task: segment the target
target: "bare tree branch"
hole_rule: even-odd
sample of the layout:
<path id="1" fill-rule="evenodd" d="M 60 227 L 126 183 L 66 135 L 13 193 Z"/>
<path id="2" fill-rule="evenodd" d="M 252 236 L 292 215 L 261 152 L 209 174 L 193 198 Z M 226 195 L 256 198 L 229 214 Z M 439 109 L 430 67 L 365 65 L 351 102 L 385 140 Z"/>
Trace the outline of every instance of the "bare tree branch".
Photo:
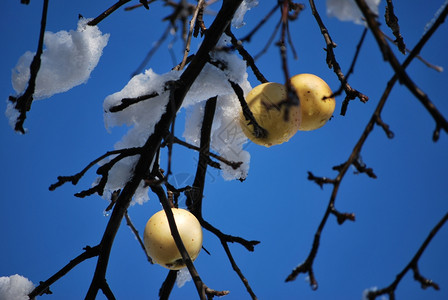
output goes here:
<path id="1" fill-rule="evenodd" d="M 397 288 L 400 282 L 407 273 L 411 270 L 414 272 L 414 279 L 420 282 L 423 288 L 432 287 L 437 290 L 439 290 L 439 286 L 431 280 L 423 277 L 420 273 L 418 267 L 418 263 L 421 257 L 431 241 L 448 220 L 448 211 L 435 226 L 431 231 L 414 256 L 405 268 L 398 274 L 393 282 L 388 286 L 384 288 L 374 291 L 370 291 L 367 295 L 368 300 L 373 300 L 382 295 L 388 294 L 390 299 L 394 299 L 394 295 Z"/>
<path id="2" fill-rule="evenodd" d="M 313 0 L 309 0 L 309 1 L 313 16 L 314 16 L 318 24 L 327 46 L 326 48 L 327 56 L 326 60 L 329 68 L 332 69 L 337 76 L 346 94 L 346 97 L 344 101 L 345 105 L 343 105 L 341 111 L 341 115 L 345 115 L 348 102 L 353 99 L 357 98 L 364 103 L 368 101 L 368 97 L 350 86 L 347 81 L 347 78 L 342 71 L 340 66 L 336 59 L 333 49 L 337 46 L 336 45 L 331 38 L 329 34 L 328 30 L 324 24 L 316 8 Z"/>
<path id="3" fill-rule="evenodd" d="M 94 19 L 88 22 L 87 25 L 91 26 L 95 26 L 98 24 L 107 17 L 120 7 L 128 2 L 132 1 L 130 0 L 120 0 L 106 10 L 104 12 Z"/>
<path id="4" fill-rule="evenodd" d="M 442 129 L 448 134 L 448 122 L 431 101 L 428 97 L 413 81 L 405 71 L 405 69 L 400 64 L 388 44 L 379 28 L 379 24 L 375 16 L 364 0 L 356 0 L 356 2 L 365 17 L 370 29 L 372 32 L 383 55 L 384 60 L 388 61 L 398 77 L 398 80 L 407 87 L 412 94 L 419 100 L 432 116 L 436 123 L 436 129 L 433 135 L 435 140 L 438 138 L 438 132 Z M 445 7 L 435 22 L 443 22 L 448 12 L 448 6 Z"/>
<path id="5" fill-rule="evenodd" d="M 24 93 L 18 97 L 10 96 L 8 100 L 15 104 L 15 109 L 20 113 L 16 121 L 15 130 L 25 134 L 25 130 L 23 127 L 26 117 L 27 112 L 30 111 L 33 100 L 36 84 L 36 80 L 41 64 L 41 56 L 43 52 L 43 47 L 46 24 L 47 15 L 48 7 L 49 0 L 44 0 L 42 14 L 40 31 L 38 45 L 36 53 L 34 56 L 30 66 L 30 78 L 28 82 L 28 85 Z M 21 3 L 29 4 L 29 0 Z"/>
<path id="6" fill-rule="evenodd" d="M 377 106 L 362 134 L 346 162 L 337 168 L 338 174 L 335 179 L 325 180 L 325 182 L 321 180 L 316 180 L 312 175 L 312 180 L 319 182 L 333 184 L 333 188 L 327 208 L 314 236 L 314 239 L 311 250 L 305 261 L 297 266 L 287 277 L 285 281 L 293 281 L 301 273 L 309 273 L 311 289 L 317 289 L 318 285 L 313 270 L 313 263 L 319 248 L 321 235 L 326 224 L 330 214 L 334 214 L 337 217 L 340 224 L 347 219 L 354 220 L 355 218 L 354 214 L 348 213 L 336 213 L 335 202 L 341 182 L 350 166 L 356 162 L 360 156 L 361 150 L 370 133 L 381 118 L 381 113 L 393 87 L 399 77 L 396 73 L 389 81 Z M 445 13 L 440 15 L 429 30 L 425 34 L 411 52 L 400 68 L 405 69 L 416 56 L 432 35 L 443 22 L 448 9 L 444 9 Z M 381 125 L 383 129 L 386 127 Z"/>
<path id="7" fill-rule="evenodd" d="M 173 94 L 160 120 L 155 126 L 154 133 L 150 136 L 142 147 L 142 153 L 134 169 L 134 173 L 131 179 L 126 183 L 119 196 L 113 210 L 101 241 L 101 249 L 94 275 L 89 289 L 86 296 L 87 299 L 94 299 L 102 283 L 105 279 L 110 253 L 113 243 L 115 237 L 125 213 L 137 188 L 142 180 L 146 178 L 152 161 L 160 146 L 164 134 L 169 131 L 169 128 L 174 117 L 180 107 L 187 92 L 207 62 L 208 54 L 215 46 L 224 31 L 230 23 L 234 13 L 241 3 L 241 0 L 225 0 L 214 21 L 208 30 L 209 34 L 205 36 L 202 44 L 192 61 L 182 74 L 177 84 L 171 92 Z"/>
<path id="8" fill-rule="evenodd" d="M 72 260 L 65 266 L 59 271 L 45 281 L 40 283 L 28 296 L 31 300 L 38 296 L 42 295 L 46 293 L 51 293 L 49 289 L 50 286 L 65 275 L 71 270 L 79 264 L 88 259 L 93 257 L 98 256 L 100 248 L 99 246 L 91 247 L 87 245 L 84 249 L 85 251 L 81 254 Z"/>

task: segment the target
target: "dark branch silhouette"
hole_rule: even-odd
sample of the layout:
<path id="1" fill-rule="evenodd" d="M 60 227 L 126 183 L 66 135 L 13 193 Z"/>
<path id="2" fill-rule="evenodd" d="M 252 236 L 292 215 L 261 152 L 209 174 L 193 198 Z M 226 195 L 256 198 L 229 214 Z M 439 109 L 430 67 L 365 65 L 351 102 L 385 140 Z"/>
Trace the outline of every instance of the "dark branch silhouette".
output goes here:
<path id="1" fill-rule="evenodd" d="M 165 94 L 168 98 L 166 110 L 156 124 L 153 133 L 149 135 L 141 147 L 112 150 L 93 160 L 80 172 L 71 176 L 61 176 L 48 188 L 52 191 L 70 181 L 75 186 L 84 175 L 98 163 L 103 162 L 95 171 L 100 177 L 93 187 L 74 194 L 78 197 L 84 197 L 94 194 L 103 195 L 112 168 L 123 159 L 135 156 L 136 162 L 130 178 L 122 189 L 113 192 L 110 204 L 105 210 L 111 214 L 100 242 L 94 247 L 86 246 L 83 252 L 45 281 L 41 282 L 28 296 L 32 299 L 43 294 L 52 294 L 50 287 L 79 264 L 90 258 L 97 257 L 95 270 L 85 299 L 95 299 L 100 289 L 107 299 L 115 299 L 113 290 L 107 282 L 106 275 L 112 247 L 117 233 L 124 219 L 144 252 L 148 261 L 152 263 L 137 229 L 133 224 L 128 214 L 128 209 L 138 187 L 143 183 L 157 196 L 167 216 L 172 235 L 192 278 L 200 299 L 211 299 L 229 294 L 227 290 L 220 291 L 209 288 L 199 275 L 180 237 L 171 209 L 177 206 L 180 195 L 185 193 L 187 207 L 198 219 L 203 228 L 214 234 L 219 240 L 233 269 L 243 284 L 252 299 L 258 299 L 232 254 L 229 243 L 237 243 L 252 252 L 260 242 L 226 234 L 208 222 L 202 211 L 206 176 L 208 167 L 221 168 L 223 163 L 237 170 L 243 162 L 231 161 L 210 151 L 211 133 L 216 108 L 219 103 L 218 96 L 208 99 L 205 105 L 200 137 L 200 146 L 194 146 L 176 137 L 174 131 L 176 116 L 187 93 L 207 63 L 212 64 L 221 70 L 225 70 L 225 63 L 211 60 L 210 53 L 217 50 L 216 45 L 224 32 L 231 38 L 231 46 L 222 50 L 236 50 L 261 83 L 269 82 L 255 63 L 256 59 L 265 53 L 280 32 L 278 43 L 280 60 L 288 95 L 283 104 L 298 105 L 299 101 L 290 80 L 288 52 L 295 58 L 299 56 L 292 42 L 290 23 L 298 18 L 305 6 L 288 0 L 278 1 L 274 6 L 248 34 L 239 40 L 231 31 L 231 21 L 242 0 L 223 0 L 221 8 L 210 26 L 206 26 L 203 16 L 205 8 L 211 3 L 200 0 L 193 4 L 183 0 L 177 2 L 165 0 L 163 4 L 173 11 L 161 21 L 167 21 L 168 25 L 162 35 L 151 48 L 136 72 L 140 72 L 174 29 L 184 42 L 182 61 L 172 70 L 183 71 L 178 80 L 166 82 L 162 93 L 153 92 L 133 98 L 123 98 L 120 103 L 108 109 L 112 113 L 123 111 L 133 105 Z M 437 141 L 442 130 L 448 133 L 448 122 L 429 98 L 417 85 L 405 70 L 416 57 L 430 67 L 440 71 L 441 68 L 428 63 L 420 57 L 419 53 L 448 15 L 447 4 L 411 52 L 406 48 L 392 0 L 386 0 L 385 20 L 396 40 L 389 39 L 380 28 L 378 17 L 370 9 L 364 0 L 356 0 L 369 27 L 363 30 L 347 74 L 343 73 L 334 53 L 336 46 L 318 12 L 313 0 L 309 0 L 311 12 L 325 41 L 326 62 L 336 75 L 341 85 L 332 97 L 346 92 L 341 108 L 341 115 L 345 115 L 350 101 L 357 98 L 364 103 L 369 98 L 349 85 L 348 80 L 354 69 L 367 33 L 372 33 L 385 61 L 389 63 L 394 72 L 362 133 L 345 162 L 332 168 L 337 172 L 335 177 L 318 177 L 308 170 L 308 180 L 314 182 L 322 189 L 324 185 L 331 185 L 332 192 L 324 213 L 316 230 L 309 254 L 287 277 L 286 281 L 294 281 L 301 272 L 308 275 L 311 288 L 315 291 L 319 285 L 313 268 L 323 234 L 331 214 L 340 226 L 347 221 L 356 221 L 355 213 L 340 211 L 335 206 L 341 184 L 350 167 L 355 169 L 354 174 L 363 174 L 373 179 L 378 178 L 372 167 L 363 161 L 361 154 L 365 143 L 376 126 L 383 130 L 387 138 L 394 138 L 394 133 L 382 118 L 381 114 L 397 81 L 404 85 L 423 105 L 435 121 L 433 141 Z M 403 277 L 410 271 L 423 288 L 431 287 L 438 290 L 438 284 L 422 275 L 418 267 L 420 258 L 438 232 L 448 221 L 447 212 L 431 231 L 410 261 L 389 286 L 368 293 L 367 297 L 371 300 L 387 294 L 392 300 Z M 44 0 L 38 47 L 30 67 L 31 75 L 25 93 L 16 97 L 9 97 L 19 114 L 15 127 L 16 131 L 25 133 L 23 125 L 33 100 L 41 59 L 48 6 L 48 0 Z M 198 158 L 193 186 L 174 187 L 168 181 L 171 172 L 174 143 L 197 152 Z M 277 11 L 281 15 L 263 49 L 255 57 L 242 45 L 250 41 Z M 254 128 L 254 135 L 259 138 L 267 136 L 268 132 L 257 123 L 246 102 L 241 85 L 227 79 L 239 101 L 245 118 Z M 177 271 L 170 270 L 159 291 L 160 300 L 169 298 L 177 277 Z M 87 24 L 95 26 L 131 0 L 119 0 Z M 160 169 L 159 160 L 162 147 L 168 148 L 168 167 L 165 171 Z M 403 54 L 410 52 L 401 65 L 386 39 L 391 40 Z M 192 38 L 204 37 L 197 52 L 190 55 Z M 153 1 L 140 0 L 138 4 L 130 6 L 126 10 L 142 7 L 148 8 Z M 21 3 L 28 4 L 29 0 L 21 0 Z"/>
<path id="2" fill-rule="evenodd" d="M 341 224 L 346 220 L 355 220 L 354 214 L 348 213 L 339 213 L 335 208 L 335 203 L 340 185 L 344 177 L 350 166 L 356 163 L 360 156 L 361 151 L 364 144 L 376 124 L 381 120 L 380 125 L 383 129 L 388 128 L 385 131 L 388 137 L 390 137 L 389 127 L 385 125 L 381 118 L 381 113 L 393 87 L 397 80 L 399 75 L 395 74 L 389 81 L 377 106 L 362 134 L 355 146 L 351 154 L 346 162 L 336 168 L 339 173 L 334 179 L 318 178 L 311 174 L 311 179 L 320 185 L 325 184 L 333 184 L 333 190 L 327 208 L 315 234 L 311 250 L 305 261 L 292 270 L 285 281 L 293 281 L 299 274 L 304 273 L 309 275 L 311 288 L 317 290 L 318 284 L 313 269 L 313 263 L 318 251 L 322 234 L 330 214 L 335 215 L 339 224 Z M 448 6 L 444 10 L 439 16 L 432 26 L 425 34 L 411 52 L 400 68 L 405 69 L 418 54 L 432 35 L 443 22 L 448 11 Z"/>
<path id="3" fill-rule="evenodd" d="M 23 134 L 25 133 L 25 129 L 23 127 L 26 117 L 28 111 L 30 111 L 32 103 L 34 99 L 34 95 L 36 84 L 36 80 L 41 64 L 41 56 L 43 52 L 43 47 L 46 24 L 47 15 L 48 7 L 49 0 L 44 0 L 42 14 L 40 31 L 38 45 L 36 53 L 34 56 L 30 66 L 30 78 L 28 82 L 28 86 L 23 94 L 17 97 L 10 96 L 8 100 L 15 104 L 15 109 L 20 113 L 16 121 L 15 130 L 20 132 Z M 21 3 L 29 4 L 29 0 Z"/>
<path id="4" fill-rule="evenodd" d="M 368 300 L 373 300 L 382 295 L 388 294 L 389 299 L 394 299 L 396 290 L 400 282 L 407 273 L 412 270 L 414 274 L 414 279 L 420 283 L 423 289 L 430 287 L 434 288 L 435 290 L 439 290 L 440 288 L 437 283 L 433 281 L 422 276 L 420 272 L 418 267 L 418 263 L 421 257 L 428 246 L 439 230 L 444 226 L 448 219 L 448 212 L 442 218 L 435 226 L 431 231 L 407 266 L 398 274 L 393 282 L 388 286 L 384 288 L 374 291 L 370 291 L 367 295 Z"/>

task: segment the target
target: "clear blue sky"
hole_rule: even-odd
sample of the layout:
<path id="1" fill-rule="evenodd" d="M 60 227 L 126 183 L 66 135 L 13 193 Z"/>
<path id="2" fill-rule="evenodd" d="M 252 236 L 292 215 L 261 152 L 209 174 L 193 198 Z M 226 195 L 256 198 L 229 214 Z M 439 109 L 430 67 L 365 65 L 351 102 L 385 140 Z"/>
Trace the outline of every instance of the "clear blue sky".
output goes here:
<path id="1" fill-rule="evenodd" d="M 429 114 L 405 87 L 397 85 L 385 107 L 382 117 L 396 135 L 390 139 L 376 126 L 362 150 L 362 159 L 379 177 L 375 180 L 348 172 L 339 190 L 336 206 L 341 212 L 355 212 L 357 221 L 339 226 L 332 216 L 324 230 L 314 268 L 320 289 L 312 292 L 302 273 L 294 282 L 283 282 L 290 271 L 307 257 L 315 232 L 330 198 L 331 186 L 319 187 L 306 179 L 308 171 L 331 178 L 338 174 L 331 168 L 347 159 L 375 108 L 387 82 L 393 74 L 391 67 L 383 61 L 373 37 L 369 32 L 349 84 L 371 97 L 369 103 L 351 102 L 346 117 L 338 115 L 343 98 L 338 96 L 334 118 L 325 127 L 313 132 L 300 132 L 287 143 L 267 149 L 250 143 L 246 148 L 251 154 L 250 174 L 245 182 L 222 180 L 218 171 L 211 169 L 207 177 L 204 202 L 204 217 L 223 232 L 261 241 L 252 254 L 239 245 L 230 245 L 234 257 L 259 299 L 361 299 L 363 289 L 388 285 L 410 260 L 431 229 L 448 210 L 448 135 L 442 131 L 439 142 L 433 143 L 431 139 L 435 123 Z M 2 192 L 0 203 L 0 276 L 21 274 L 37 284 L 44 281 L 81 252 L 83 247 L 97 245 L 109 218 L 102 213 L 109 203 L 96 195 L 82 199 L 74 197 L 74 193 L 90 187 L 96 175 L 92 170 L 74 187 L 68 184 L 51 193 L 48 188 L 59 175 L 71 175 L 80 171 L 91 161 L 111 149 L 127 130 L 114 127 L 110 134 L 104 129 L 102 104 L 105 97 L 122 89 L 155 40 L 159 38 L 167 25 L 158 21 L 172 11 L 155 2 L 149 11 L 142 9 L 126 12 L 121 9 L 98 25 L 100 30 L 111 35 L 100 62 L 88 82 L 69 91 L 34 103 L 25 124 L 29 131 L 26 135 L 15 134 L 5 118 L 0 123 L 1 144 L 0 151 L 0 185 Z M 155 299 L 167 270 L 149 264 L 131 232 L 123 222 L 112 250 L 107 276 L 108 283 L 118 299 Z M 0 38 L 2 45 L 0 60 L 1 111 L 5 110 L 7 97 L 14 92 L 11 86 L 11 70 L 24 51 L 36 51 L 42 4 L 34 0 L 27 7 L 16 0 L 0 2 Z M 310 72 L 324 78 L 335 91 L 339 86 L 337 78 L 325 63 L 324 41 L 306 3 L 306 8 L 291 26 L 292 37 L 300 59 L 294 61 L 290 55 L 289 66 L 291 74 Z M 418 264 L 422 273 L 441 285 L 441 291 L 425 290 L 408 274 L 397 289 L 397 299 L 448 299 L 448 225 L 434 239 Z M 195 264 L 204 282 L 211 288 L 232 291 L 225 299 L 248 299 L 249 295 L 231 267 L 217 238 L 205 231 L 204 245 L 211 254 L 201 253 Z M 47 30 L 54 31 L 76 29 L 78 14 L 94 18 L 112 3 L 103 1 L 50 1 Z M 416 44 L 423 33 L 423 28 L 443 1 L 413 1 L 395 3 L 403 36 L 409 48 Z M 324 1 L 319 1 L 318 8 L 337 46 L 335 53 L 344 71 L 349 67 L 363 27 L 326 18 Z M 410 75 L 444 115 L 448 117 L 447 85 L 448 71 L 438 73 L 415 60 L 408 69 Z M 54 294 L 41 299 L 80 299 L 84 297 L 93 275 L 96 259 L 84 262 L 51 287 Z M 422 52 L 422 57 L 448 70 L 448 26 L 444 23 Z M 175 146 L 173 172 L 180 181 L 192 182 L 197 154 Z M 277 47 L 272 47 L 256 64 L 270 81 L 284 81 Z M 137 228 L 142 231 L 147 220 L 160 206 L 156 197 L 150 193 L 150 202 L 130 208 L 129 213 Z M 240 38 L 261 19 L 274 4 L 261 0 L 260 6 L 246 14 L 247 26 L 233 32 Z M 166 42 L 148 64 L 156 73 L 166 73 L 172 66 Z M 262 49 L 279 17 L 278 13 L 246 47 L 252 54 Z M 196 299 L 196 290 L 191 282 L 180 289 L 174 288 L 172 299 Z M 180 113 L 177 132 L 181 136 L 184 111 Z M 181 43 L 177 42 L 175 48 L 177 60 L 181 59 Z M 249 69 L 249 80 L 253 86 L 259 84 Z M 380 6 L 380 15 L 385 14 L 383 2 Z M 98 299 L 104 298 L 100 291 Z"/>

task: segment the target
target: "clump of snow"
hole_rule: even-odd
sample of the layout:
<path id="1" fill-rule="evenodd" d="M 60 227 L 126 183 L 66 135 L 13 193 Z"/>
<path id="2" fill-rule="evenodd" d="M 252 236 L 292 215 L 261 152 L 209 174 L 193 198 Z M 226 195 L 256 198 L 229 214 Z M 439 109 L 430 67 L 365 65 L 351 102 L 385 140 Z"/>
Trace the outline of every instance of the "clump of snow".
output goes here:
<path id="1" fill-rule="evenodd" d="M 212 126 L 211 148 L 224 158 L 233 161 L 244 162 L 236 171 L 225 164 L 221 164 L 223 177 L 227 180 L 245 178 L 248 172 L 250 155 L 243 148 L 244 144 L 248 141 L 237 122 L 241 109 L 238 98 L 228 81 L 229 79 L 240 85 L 246 95 L 251 88 L 250 84 L 247 79 L 246 62 L 234 54 L 223 51 L 211 52 L 211 58 L 223 65 L 222 69 L 210 64 L 206 65 L 186 95 L 182 106 L 187 112 L 184 137 L 187 142 L 199 145 L 201 128 L 205 101 L 212 97 L 218 96 L 214 122 Z M 169 82 L 177 80 L 182 72 L 172 71 L 159 75 L 150 69 L 141 74 L 134 76 L 122 90 L 107 97 L 103 105 L 105 113 L 104 118 L 107 129 L 116 126 L 126 125 L 131 127 L 122 140 L 115 144 L 115 149 L 122 149 L 142 146 L 150 135 L 154 132 L 154 127 L 166 110 L 166 106 L 169 100 Z M 139 156 L 126 158 L 115 164 L 109 173 L 105 196 L 123 187 L 130 177 L 136 162 Z M 157 96 L 139 102 L 129 106 L 122 111 L 110 112 L 111 108 L 121 104 L 123 98 L 134 98 L 157 93 Z M 133 203 L 142 203 L 148 200 L 147 192 L 148 188 L 141 185 L 133 199 Z M 225 35 L 219 42 L 218 49 L 227 44 L 229 38 Z"/>
<path id="2" fill-rule="evenodd" d="M 17 274 L 7 277 L 0 277 L 0 300 L 24 300 L 29 299 L 28 294 L 35 288 L 32 282 L 26 278 Z"/>
<path id="3" fill-rule="evenodd" d="M 235 13 L 234 17 L 232 21 L 232 26 L 236 27 L 234 28 L 239 28 L 243 27 L 246 23 L 244 21 L 244 17 L 247 11 L 258 5 L 258 1 L 256 0 L 244 0 L 239 7 Z"/>
<path id="4" fill-rule="evenodd" d="M 14 128 L 17 122 L 18 117 L 20 116 L 20 112 L 15 108 L 15 104 L 8 100 L 7 103 L 7 107 L 5 112 L 5 116 L 6 116 L 9 122 L 9 125 L 13 128 Z"/>
<path id="5" fill-rule="evenodd" d="M 76 31 L 45 32 L 44 41 L 45 48 L 41 56 L 41 65 L 36 80 L 36 85 L 34 95 L 34 99 L 41 99 L 49 97 L 54 94 L 64 92 L 87 81 L 91 73 L 98 63 L 100 57 L 104 48 L 108 41 L 109 35 L 101 33 L 97 26 L 87 26 L 88 19 L 80 19 Z M 28 50 L 19 60 L 15 68 L 12 72 L 12 81 L 13 87 L 17 94 L 23 93 L 27 87 L 30 76 L 30 65 L 35 54 Z"/>
<path id="6" fill-rule="evenodd" d="M 193 107 L 187 110 L 187 119 L 183 136 L 188 142 L 199 146 L 200 136 L 200 132 L 202 124 L 204 101 L 211 97 L 218 96 L 217 105 L 211 132 L 211 148 L 227 160 L 244 163 L 236 170 L 225 164 L 221 163 L 223 178 L 227 180 L 238 179 L 243 179 L 247 177 L 249 166 L 250 154 L 243 149 L 248 140 L 242 131 L 238 121 L 241 108 L 239 101 L 235 93 L 228 81 L 228 79 L 240 85 L 246 95 L 251 90 L 251 86 L 247 79 L 246 62 L 234 53 L 230 53 L 223 51 L 219 51 L 211 54 L 212 59 L 224 64 L 224 70 L 219 69 L 213 65 L 207 64 L 197 79 L 188 93 L 183 104 L 184 109 L 193 104 Z M 228 42 L 229 38 L 224 34 L 217 47 L 223 46 Z"/>
<path id="7" fill-rule="evenodd" d="M 327 15 L 331 17 L 335 17 L 342 21 L 351 21 L 357 24 L 366 24 L 363 20 L 363 15 L 359 8 L 355 2 L 355 0 L 327 0 L 326 4 L 327 6 Z M 366 0 L 366 3 L 373 12 L 378 15 L 378 7 L 381 0 Z"/>
<path id="8" fill-rule="evenodd" d="M 192 278 L 188 269 L 186 267 L 179 270 L 178 270 L 176 279 L 176 283 L 179 289 L 185 285 L 185 283 L 192 280 Z"/>
<path id="9" fill-rule="evenodd" d="M 105 112 L 104 117 L 105 125 L 107 129 L 114 126 L 128 125 L 130 129 L 121 141 L 117 142 L 114 147 L 116 149 L 122 149 L 143 146 L 146 140 L 154 131 L 155 124 L 158 122 L 165 111 L 169 96 L 169 92 L 165 90 L 165 84 L 170 81 L 175 80 L 180 76 L 179 72 L 172 71 L 162 75 L 158 75 L 150 69 L 144 72 L 146 73 L 134 76 L 122 90 L 109 96 L 104 100 L 103 107 Z M 115 164 L 109 173 L 109 177 L 106 186 L 106 198 L 114 191 L 122 188 L 129 179 L 139 156 L 132 156 L 124 159 Z M 140 96 L 156 93 L 159 95 L 132 105 L 121 111 L 110 113 L 110 108 L 121 104 L 122 99 L 127 98 L 134 98 Z M 133 202 L 141 204 L 148 200 L 147 191 L 149 189 L 141 184 L 134 197 Z"/>
<path id="10" fill-rule="evenodd" d="M 368 300 L 368 295 L 370 292 L 374 292 L 378 290 L 377 286 L 366 289 L 363 291 L 362 300 Z M 388 298 L 384 295 L 377 299 L 381 300 L 385 300 Z"/>

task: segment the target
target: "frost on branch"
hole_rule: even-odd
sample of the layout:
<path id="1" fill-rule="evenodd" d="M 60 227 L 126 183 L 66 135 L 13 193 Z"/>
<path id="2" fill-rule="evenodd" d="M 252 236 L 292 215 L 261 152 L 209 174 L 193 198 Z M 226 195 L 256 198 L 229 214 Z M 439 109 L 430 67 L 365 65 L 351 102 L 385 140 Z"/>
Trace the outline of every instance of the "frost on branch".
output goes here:
<path id="1" fill-rule="evenodd" d="M 228 180 L 235 179 L 243 179 L 247 176 L 250 154 L 242 148 L 247 141 L 237 121 L 241 109 L 238 99 L 228 81 L 228 79 L 240 85 L 246 94 L 251 88 L 250 84 L 247 79 L 246 63 L 235 54 L 220 50 L 227 45 L 228 37 L 224 36 L 218 46 L 216 51 L 210 55 L 212 61 L 217 62 L 222 68 L 210 64 L 206 65 L 185 97 L 182 107 L 187 110 L 184 138 L 190 143 L 199 146 L 200 132 L 204 105 L 206 100 L 212 97 L 218 96 L 218 103 L 211 134 L 211 148 L 227 160 L 244 162 L 236 171 L 231 167 L 224 164 L 221 165 L 223 178 Z M 180 77 L 181 71 L 172 71 L 159 75 L 149 69 L 145 73 L 134 76 L 122 90 L 107 97 L 103 105 L 105 113 L 104 117 L 106 128 L 117 126 L 126 125 L 130 128 L 126 135 L 115 145 L 115 149 L 122 149 L 142 146 L 146 140 L 154 131 L 154 127 L 165 111 L 170 95 L 170 84 Z M 121 189 L 130 177 L 135 163 L 138 157 L 130 157 L 120 161 L 110 170 L 105 196 L 107 199 L 113 191 Z M 123 99 L 133 99 L 147 95 L 153 95 L 147 99 L 134 103 L 117 112 L 113 109 L 123 104 Z M 137 191 L 133 203 L 142 203 L 148 200 L 147 189 L 142 186 Z"/>
<path id="2" fill-rule="evenodd" d="M 5 300 L 24 300 L 29 299 L 28 294 L 35 288 L 32 282 L 26 278 L 17 274 L 7 277 L 0 277 L 0 299 Z"/>
<path id="3" fill-rule="evenodd" d="M 96 66 L 108 41 L 109 35 L 101 33 L 97 26 L 87 26 L 88 19 L 80 19 L 78 23 L 78 27 L 76 31 L 60 31 L 56 33 L 46 31 L 44 37 L 44 42 L 45 48 L 41 56 L 41 64 L 37 75 L 33 98 L 35 100 L 47 98 L 55 94 L 64 92 L 87 81 L 91 73 Z M 16 66 L 12 71 L 12 84 L 17 95 L 23 94 L 27 87 L 30 77 L 30 66 L 35 54 L 29 51 L 21 56 Z M 19 114 L 14 108 L 14 104 L 9 101 L 6 114 L 10 122 L 13 128 Z"/>
<path id="4" fill-rule="evenodd" d="M 360 10 L 354 0 L 327 0 L 326 4 L 327 6 L 327 12 L 328 16 L 337 18 L 341 21 L 351 21 L 357 24 L 364 24 L 362 12 Z M 366 3 L 372 11 L 376 14 L 378 14 L 378 6 L 381 0 L 366 0 Z"/>
<path id="5" fill-rule="evenodd" d="M 236 28 L 240 28 L 244 26 L 245 25 L 244 18 L 246 12 L 255 7 L 259 4 L 257 0 L 244 0 L 241 4 L 238 9 L 235 13 L 234 17 L 232 20 L 232 25 Z"/>

